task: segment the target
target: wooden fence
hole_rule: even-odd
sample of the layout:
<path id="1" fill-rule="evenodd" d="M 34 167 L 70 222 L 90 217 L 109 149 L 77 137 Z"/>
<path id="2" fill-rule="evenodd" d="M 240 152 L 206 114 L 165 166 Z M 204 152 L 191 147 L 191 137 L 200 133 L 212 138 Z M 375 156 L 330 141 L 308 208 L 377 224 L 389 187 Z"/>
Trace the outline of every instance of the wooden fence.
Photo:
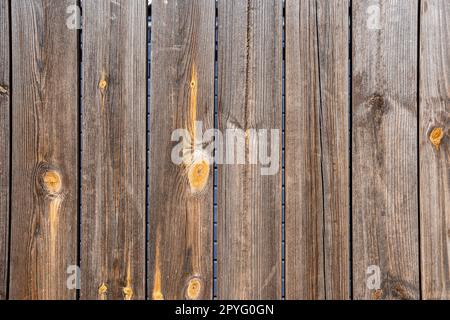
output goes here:
<path id="1" fill-rule="evenodd" d="M 154 0 L 150 8 L 145 0 L 0 0 L 0 299 L 450 299 L 450 1 L 441 0 Z M 174 129 L 185 129 L 195 138 L 200 120 L 204 129 L 279 130 L 280 147 L 271 150 L 279 170 L 271 175 L 260 174 L 264 164 L 212 164 L 192 158 L 177 164 L 172 160 Z M 253 144 L 246 133 L 246 151 Z"/>

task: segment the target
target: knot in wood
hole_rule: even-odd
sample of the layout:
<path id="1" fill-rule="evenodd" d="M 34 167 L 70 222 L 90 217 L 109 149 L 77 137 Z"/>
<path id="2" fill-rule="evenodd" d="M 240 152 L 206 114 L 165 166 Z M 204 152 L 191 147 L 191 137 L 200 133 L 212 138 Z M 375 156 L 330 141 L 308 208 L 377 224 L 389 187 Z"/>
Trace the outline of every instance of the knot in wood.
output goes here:
<path id="1" fill-rule="evenodd" d="M 157 292 L 153 292 L 152 297 L 153 300 L 164 300 L 164 297 L 162 293 L 158 291 Z"/>
<path id="2" fill-rule="evenodd" d="M 379 289 L 378 289 L 374 292 L 373 292 L 372 296 L 373 300 L 381 300 L 381 299 L 383 295 L 383 290 Z"/>
<path id="3" fill-rule="evenodd" d="M 192 277 L 188 282 L 186 290 L 186 298 L 192 300 L 197 300 L 200 296 L 202 289 L 202 283 L 199 277 Z"/>
<path id="4" fill-rule="evenodd" d="M 108 85 L 107 81 L 104 79 L 100 80 L 100 81 L 98 85 L 99 88 L 102 92 L 105 91 Z"/>
<path id="5" fill-rule="evenodd" d="M 379 94 L 375 94 L 370 97 L 368 102 L 371 107 L 383 110 L 385 106 L 385 102 L 383 97 Z"/>
<path id="6" fill-rule="evenodd" d="M 42 180 L 46 191 L 50 194 L 56 195 L 60 193 L 62 188 L 62 180 L 60 174 L 55 170 L 48 170 L 43 173 Z"/>
<path id="7" fill-rule="evenodd" d="M 8 88 L 6 86 L 2 85 L 0 85 L 0 95 L 7 95 L 8 93 Z"/>
<path id="8" fill-rule="evenodd" d="M 62 176 L 60 170 L 56 167 L 48 163 L 44 162 L 39 162 L 36 166 L 33 172 L 39 192 L 44 196 L 52 198 L 62 198 L 63 185 Z"/>
<path id="9" fill-rule="evenodd" d="M 433 129 L 429 137 L 429 138 L 431 142 L 435 147 L 437 151 L 439 151 L 442 140 L 444 136 L 444 131 L 442 128 L 438 127 L 438 128 Z"/>
<path id="10" fill-rule="evenodd" d="M 199 192 L 203 191 L 207 183 L 209 175 L 209 171 L 210 171 L 209 165 L 206 160 L 201 160 L 201 161 L 194 163 L 190 168 L 188 174 L 189 181 L 191 188 L 192 192 L 196 193 Z"/>
<path id="11" fill-rule="evenodd" d="M 127 300 L 131 300 L 133 296 L 133 291 L 131 287 L 124 287 L 123 290 L 124 299 Z"/>
<path id="12" fill-rule="evenodd" d="M 105 295 L 107 293 L 108 289 L 108 288 L 105 283 L 103 283 L 99 286 L 98 290 L 98 294 L 101 296 Z"/>

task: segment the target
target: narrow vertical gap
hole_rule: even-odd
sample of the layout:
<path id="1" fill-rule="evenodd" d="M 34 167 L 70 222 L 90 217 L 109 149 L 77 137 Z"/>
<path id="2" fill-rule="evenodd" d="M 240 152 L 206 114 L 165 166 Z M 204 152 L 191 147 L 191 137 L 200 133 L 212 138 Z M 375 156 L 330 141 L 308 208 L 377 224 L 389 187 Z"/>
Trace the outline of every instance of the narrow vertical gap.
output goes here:
<path id="1" fill-rule="evenodd" d="M 420 71 L 421 67 L 420 63 L 421 43 L 421 0 L 418 0 L 418 20 L 417 33 L 418 31 L 417 40 L 417 177 L 417 181 L 418 213 L 418 242 L 419 246 L 418 250 L 419 266 L 419 297 L 421 301 L 423 297 L 422 288 L 422 276 L 421 263 L 422 259 L 421 248 L 421 212 L 420 189 L 420 113 L 420 78 L 421 74 Z"/>
<path id="2" fill-rule="evenodd" d="M 78 90 L 77 94 L 78 124 L 78 139 L 77 143 L 79 152 L 78 155 L 78 191 L 77 189 L 79 202 L 77 209 L 77 262 L 78 270 L 81 270 L 81 235 L 82 213 L 82 118 L 82 105 L 83 93 L 82 89 L 83 81 L 83 68 L 82 55 L 83 51 L 82 30 L 82 26 L 81 29 L 77 30 L 78 55 L 77 59 L 78 63 Z M 80 273 L 77 273 L 77 277 L 76 300 L 80 300 L 80 290 L 79 285 L 81 281 L 80 277 Z M 82 0 L 79 0 L 75 3 L 80 10 L 80 16 L 82 11 Z M 81 16 L 77 18 L 79 18 L 82 22 Z"/>
<path id="3" fill-rule="evenodd" d="M 8 215 L 8 242 L 7 263 L 6 288 L 6 300 L 9 300 L 10 283 L 11 255 L 11 238 L 12 225 L 11 221 L 12 213 L 12 201 L 12 152 L 13 144 L 12 146 L 13 138 L 13 114 L 12 110 L 13 102 L 13 76 L 12 71 L 13 67 L 12 32 L 12 0 L 10 0 L 8 4 L 9 34 L 9 130 L 10 128 L 9 137 L 9 174 Z"/>
<path id="4" fill-rule="evenodd" d="M 353 80 L 352 71 L 353 73 L 353 21 L 352 10 L 353 4 L 353 0 L 349 0 L 349 10 L 348 14 L 349 22 L 349 27 L 348 31 L 349 37 L 349 47 L 348 51 L 349 59 L 349 70 L 348 74 L 349 86 L 348 90 L 349 94 L 349 103 L 348 107 L 349 113 L 349 130 L 348 134 L 349 140 L 349 204 L 349 287 L 350 299 L 353 300 L 353 241 L 352 202 L 353 202 L 352 187 L 353 183 L 352 178 L 352 163 L 353 159 L 352 148 L 352 134 L 353 136 L 352 130 L 353 126 L 352 121 L 352 102 Z"/>
<path id="5" fill-rule="evenodd" d="M 145 259 L 146 263 L 145 270 L 145 299 L 148 300 L 149 298 L 148 286 L 149 280 L 149 257 L 150 225 L 149 227 L 150 219 L 150 207 L 149 194 L 150 156 L 150 96 L 151 66 L 151 44 L 152 8 L 151 4 L 151 0 L 149 0 L 148 3 L 146 24 L 147 46 L 146 51 L 147 57 L 146 76 L 147 80 L 146 91 L 146 194 L 145 198 L 146 203 L 145 222 L 146 227 L 145 234 Z"/>
<path id="6" fill-rule="evenodd" d="M 217 171 L 217 167 L 216 156 L 214 160 L 213 188 L 213 284 L 212 288 L 213 298 L 215 301 L 217 298 Z M 218 122 L 218 4 L 217 0 L 215 2 L 215 18 L 214 33 L 215 37 L 214 50 L 214 129 L 217 130 Z M 216 155 L 217 149 L 216 140 L 214 137 L 215 145 L 215 149 L 214 154 Z"/>
<path id="7" fill-rule="evenodd" d="M 316 36 L 317 58 L 318 81 L 319 91 L 319 126 L 320 148 L 320 163 L 321 169 L 322 203 L 322 236 L 323 272 L 324 290 L 324 294 L 325 300 L 327 295 L 326 284 L 326 256 L 325 245 L 326 241 L 325 228 L 325 200 L 324 181 L 323 158 L 323 138 L 322 134 L 323 116 L 323 111 L 322 109 L 323 105 L 322 92 L 321 69 L 320 49 L 319 28 L 319 10 L 318 1 L 316 0 L 315 3 L 315 12 Z"/>
<path id="8" fill-rule="evenodd" d="M 282 0 L 282 193 L 281 197 L 282 203 L 282 249 L 282 271 L 281 278 L 282 284 L 281 288 L 282 292 L 282 300 L 285 300 L 285 267 L 286 269 L 285 258 L 286 253 L 285 250 L 285 241 L 286 237 L 285 232 L 286 228 L 285 227 L 285 138 L 286 116 L 285 94 L 286 86 L 286 22 L 286 1 Z"/>

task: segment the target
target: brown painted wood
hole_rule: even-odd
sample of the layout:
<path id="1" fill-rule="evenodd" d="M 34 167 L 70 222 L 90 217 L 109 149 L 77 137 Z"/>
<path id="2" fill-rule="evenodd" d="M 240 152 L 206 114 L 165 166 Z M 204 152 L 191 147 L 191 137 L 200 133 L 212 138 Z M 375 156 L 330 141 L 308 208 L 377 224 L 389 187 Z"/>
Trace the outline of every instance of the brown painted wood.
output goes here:
<path id="1" fill-rule="evenodd" d="M 450 274 L 449 259 L 450 249 L 449 245 L 450 213 L 450 93 L 450 2 L 445 0 L 423 0 L 421 4 L 420 96 L 420 130 L 419 134 L 420 150 L 420 184 L 421 238 L 421 263 L 422 295 L 423 299 L 450 299 Z"/>
<path id="2" fill-rule="evenodd" d="M 67 276 L 66 271 L 69 266 L 77 264 L 78 152 L 78 32 L 66 27 L 66 6 L 74 5 L 77 1 L 23 0 L 12 2 L 12 66 L 13 70 L 12 113 L 12 164 L 11 219 L 11 250 L 10 299 L 75 299 L 75 291 L 68 289 L 66 284 Z"/>
<path id="3" fill-rule="evenodd" d="M 9 1 L 5 0 L 0 0 L 0 300 L 6 299 L 7 293 L 7 281 L 8 257 L 9 221 L 9 195 L 10 173 L 10 96 L 11 92 L 10 87 L 10 34 L 9 11 Z"/>
<path id="4" fill-rule="evenodd" d="M 218 299 L 281 299 L 281 138 L 282 116 L 282 2 L 277 0 L 240 0 L 238 1 L 219 1 L 219 54 L 218 74 L 219 78 L 218 105 L 219 110 L 218 127 L 224 136 L 227 129 L 239 129 L 246 134 L 244 138 L 246 155 L 245 164 L 239 164 L 237 157 L 232 164 L 219 165 L 218 170 Z M 272 175 L 263 175 L 262 168 L 269 167 L 260 163 L 250 164 L 249 151 L 256 146 L 250 134 L 252 129 L 268 129 L 268 142 L 272 143 L 271 129 L 279 129 L 279 148 L 266 148 L 269 155 L 280 155 L 278 159 L 274 158 L 270 161 L 280 169 Z M 234 153 L 231 148 L 224 147 L 224 153 Z"/>
<path id="5" fill-rule="evenodd" d="M 145 299 L 145 248 L 146 212 L 145 208 L 146 188 L 146 36 L 146 0 L 122 1 L 97 0 L 99 1 L 83 1 L 83 70 L 82 165 L 81 294 L 81 299 Z"/>
<path id="6" fill-rule="evenodd" d="M 152 3 L 152 66 L 151 70 L 150 177 L 150 197 L 149 290 L 149 299 L 212 299 L 212 264 L 213 164 L 209 161 L 206 153 L 200 149 L 201 133 L 214 127 L 214 44 L 215 0 L 184 1 L 180 0 L 170 1 L 157 0 Z M 180 145 L 182 151 L 186 156 L 179 162 L 172 162 L 172 152 Z M 172 142 L 172 133 L 178 129 L 186 131 L 186 139 L 184 144 L 178 137 Z M 205 148 L 212 139 L 205 139 Z M 202 122 L 202 128 L 198 122 Z"/>
<path id="7" fill-rule="evenodd" d="M 349 70 L 348 37 L 348 1 L 299 1 L 287 0 L 286 6 L 286 200 L 286 299 L 349 299 L 350 293 L 349 256 L 349 121 L 349 87 L 348 74 Z"/>
<path id="8" fill-rule="evenodd" d="M 355 299 L 415 299 L 419 298 L 418 181 L 417 93 L 418 1 L 383 1 L 377 4 L 369 0 L 353 1 L 353 83 L 352 128 L 353 228 L 353 287 Z M 374 273 L 367 274 L 369 266 L 377 266 L 380 271 L 381 284 L 379 290 L 366 284 L 373 279 Z M 374 15 L 378 9 L 380 14 L 379 25 Z"/>

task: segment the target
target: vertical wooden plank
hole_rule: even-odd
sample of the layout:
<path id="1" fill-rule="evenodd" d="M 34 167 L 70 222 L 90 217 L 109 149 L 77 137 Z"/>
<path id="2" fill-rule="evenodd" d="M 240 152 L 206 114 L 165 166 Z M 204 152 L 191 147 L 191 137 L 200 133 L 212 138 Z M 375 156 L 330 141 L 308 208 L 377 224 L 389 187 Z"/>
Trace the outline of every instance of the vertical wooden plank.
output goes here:
<path id="1" fill-rule="evenodd" d="M 322 165 L 324 201 L 324 232 L 325 286 L 327 299 L 350 299 L 350 294 L 350 200 L 349 177 L 350 173 L 349 134 L 349 111 L 350 107 L 349 88 L 349 0 L 332 1 L 322 0 L 318 3 L 318 43 L 320 74 L 320 88 L 321 109 Z"/>
<path id="2" fill-rule="evenodd" d="M 286 212 L 286 299 L 349 299 L 350 292 L 349 261 L 349 86 L 348 12 L 349 4 L 347 0 L 332 1 L 324 0 L 293 1 L 287 0 L 286 6 Z"/>
<path id="3" fill-rule="evenodd" d="M 76 30 L 71 30 L 66 27 L 66 8 L 77 3 L 73 0 L 58 1 L 42 0 L 11 1 L 12 9 L 12 65 L 13 69 L 12 116 L 13 128 L 12 151 L 11 232 L 11 254 L 10 297 L 14 299 L 75 299 L 75 291 L 67 289 L 66 280 L 68 267 L 77 263 L 78 137 L 78 38 Z"/>
<path id="4" fill-rule="evenodd" d="M 6 299 L 7 293 L 7 281 L 8 257 L 9 221 L 9 195 L 10 173 L 10 79 L 10 41 L 9 0 L 0 0 L 0 300 Z"/>
<path id="5" fill-rule="evenodd" d="M 282 2 L 278 0 L 250 0 L 228 1 L 221 0 L 219 4 L 219 49 L 218 127 L 223 135 L 227 135 L 227 130 L 239 130 L 245 133 L 245 164 L 238 163 L 238 158 L 218 167 L 218 299 L 281 299 L 281 156 L 277 160 L 276 155 L 281 155 L 282 102 Z M 257 164 L 250 164 L 250 150 L 256 147 L 250 131 L 267 129 L 268 154 L 272 156 L 271 167 L 279 169 L 265 176 L 261 169 L 265 166 L 258 159 Z M 227 145 L 223 149 L 226 157 L 234 154 L 232 136 L 224 137 Z M 271 134 L 274 129 L 278 130 L 279 146 L 271 145 L 276 141 Z M 266 139 L 259 134 L 260 141 Z"/>
<path id="6" fill-rule="evenodd" d="M 417 78 L 418 1 L 378 1 L 353 1 L 353 103 L 352 107 L 353 179 L 353 277 L 354 299 L 419 299 L 418 211 Z M 381 281 L 377 281 L 378 275 Z"/>
<path id="7" fill-rule="evenodd" d="M 286 2 L 286 136 L 285 144 L 286 200 L 285 216 L 286 244 L 286 299 L 325 299 L 324 254 L 324 244 L 323 240 L 324 222 L 322 167 L 321 162 L 320 85 L 318 57 L 318 50 L 317 5 L 316 1 L 290 1 Z"/>
<path id="8" fill-rule="evenodd" d="M 215 0 L 188 1 L 184 0 L 166 1 L 158 0 L 152 2 L 152 51 L 150 149 L 150 249 L 149 294 L 151 299 L 212 299 L 212 259 L 213 166 L 206 153 L 200 147 L 205 147 L 212 140 L 202 141 L 202 132 L 214 127 L 214 54 Z M 176 129 L 185 130 L 186 143 L 172 140 L 172 134 Z M 182 162 L 173 161 L 172 153 L 179 145 L 185 156 Z"/>
<path id="9" fill-rule="evenodd" d="M 147 1 L 143 0 L 127 1 L 97 0 L 99 1 L 83 1 L 83 60 L 84 68 L 83 72 L 82 167 L 81 286 L 81 299 L 145 299 L 145 239 L 146 141 L 146 24 Z"/>
<path id="10" fill-rule="evenodd" d="M 421 233 L 421 248 L 422 298 L 427 299 L 450 299 L 449 236 L 450 222 L 450 101 L 450 2 L 445 0 L 423 0 L 421 6 L 420 95 L 420 131 L 419 135 L 420 149 L 420 189 Z"/>

